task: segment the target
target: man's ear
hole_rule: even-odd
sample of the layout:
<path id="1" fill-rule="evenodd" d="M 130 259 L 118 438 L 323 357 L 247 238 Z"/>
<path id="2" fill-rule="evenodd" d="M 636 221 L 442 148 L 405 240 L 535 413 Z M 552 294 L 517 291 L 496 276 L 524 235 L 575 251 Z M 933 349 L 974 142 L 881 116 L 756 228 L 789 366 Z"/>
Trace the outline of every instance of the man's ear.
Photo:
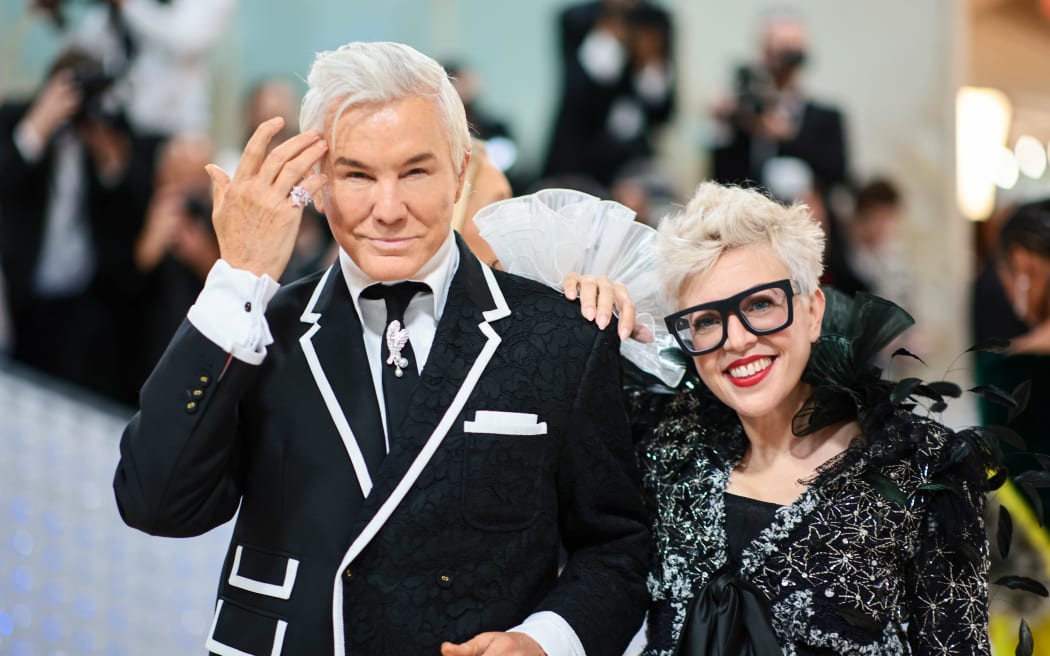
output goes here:
<path id="1" fill-rule="evenodd" d="M 457 180 L 457 185 L 454 202 L 459 202 L 461 196 L 463 192 L 466 175 L 471 156 L 470 152 L 465 153 L 465 154 L 460 167 Z"/>
<path id="2" fill-rule="evenodd" d="M 810 316 L 810 341 L 814 342 L 820 337 L 821 333 L 822 320 L 826 305 L 826 298 L 822 290 L 818 287 L 809 299 L 809 306 L 806 311 Z"/>

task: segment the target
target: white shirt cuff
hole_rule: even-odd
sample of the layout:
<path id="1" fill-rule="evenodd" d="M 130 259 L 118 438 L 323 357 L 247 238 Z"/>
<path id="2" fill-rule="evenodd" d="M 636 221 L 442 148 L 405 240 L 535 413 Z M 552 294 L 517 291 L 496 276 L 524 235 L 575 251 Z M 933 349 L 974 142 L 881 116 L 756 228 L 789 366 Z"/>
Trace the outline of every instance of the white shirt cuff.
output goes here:
<path id="1" fill-rule="evenodd" d="M 40 135 L 27 122 L 23 121 L 16 126 L 12 136 L 15 145 L 24 160 L 29 163 L 35 163 L 41 159 L 46 145 Z"/>
<path id="2" fill-rule="evenodd" d="M 266 274 L 260 277 L 248 271 L 233 268 L 221 258 L 213 266 L 195 303 L 189 310 L 187 317 L 191 324 L 207 338 L 228 353 L 246 363 L 256 365 L 261 364 L 267 353 L 266 346 L 274 342 L 265 315 L 266 306 L 279 288 L 279 284 Z"/>
<path id="3" fill-rule="evenodd" d="M 541 611 L 530 615 L 519 625 L 508 630 L 508 632 L 518 632 L 527 635 L 537 642 L 548 656 L 586 656 L 584 648 L 577 635 L 567 621 L 559 615 L 551 611 Z"/>

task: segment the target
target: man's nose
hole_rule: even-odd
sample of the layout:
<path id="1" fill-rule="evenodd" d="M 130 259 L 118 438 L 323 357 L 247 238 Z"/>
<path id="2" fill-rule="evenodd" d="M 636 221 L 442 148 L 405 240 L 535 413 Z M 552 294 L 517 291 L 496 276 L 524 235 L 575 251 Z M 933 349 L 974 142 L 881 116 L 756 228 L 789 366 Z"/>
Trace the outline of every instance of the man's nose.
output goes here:
<path id="1" fill-rule="evenodd" d="M 399 180 L 381 180 L 376 181 L 373 203 L 373 216 L 378 220 L 385 223 L 391 223 L 401 220 L 406 216 L 407 210 L 404 200 Z"/>
<path id="2" fill-rule="evenodd" d="M 757 337 L 744 326 L 740 318 L 734 313 L 728 316 L 725 327 L 726 333 L 726 339 L 724 347 L 727 351 L 742 353 L 747 351 L 756 341 Z"/>

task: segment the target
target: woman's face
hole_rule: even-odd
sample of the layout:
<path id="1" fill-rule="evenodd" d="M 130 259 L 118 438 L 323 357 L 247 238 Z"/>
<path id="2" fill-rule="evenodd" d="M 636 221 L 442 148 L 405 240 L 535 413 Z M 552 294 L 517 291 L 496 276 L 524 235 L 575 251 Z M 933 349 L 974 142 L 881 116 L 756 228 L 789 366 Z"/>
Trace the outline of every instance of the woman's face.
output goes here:
<path id="1" fill-rule="evenodd" d="M 812 343 L 819 337 L 824 305 L 823 293 L 818 290 L 806 299 L 796 295 L 793 299 L 793 322 L 776 333 L 758 336 L 747 330 L 736 314 L 730 314 L 725 324 L 726 336 L 724 344 L 715 351 L 694 357 L 697 369 L 703 381 L 719 399 L 744 418 L 762 418 L 779 414 L 790 421 L 808 396 L 808 388 L 800 380 L 809 358 Z M 768 244 L 755 244 L 725 252 L 710 270 L 688 278 L 679 296 L 680 309 L 724 299 L 756 286 L 791 278 L 791 273 Z"/>

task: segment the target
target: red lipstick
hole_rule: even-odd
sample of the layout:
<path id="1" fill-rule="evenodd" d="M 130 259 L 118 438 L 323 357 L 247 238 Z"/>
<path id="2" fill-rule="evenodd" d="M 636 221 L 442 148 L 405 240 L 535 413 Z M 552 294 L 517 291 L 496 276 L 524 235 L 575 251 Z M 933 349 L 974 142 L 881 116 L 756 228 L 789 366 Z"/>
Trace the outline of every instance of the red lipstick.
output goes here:
<path id="1" fill-rule="evenodd" d="M 733 385 L 740 387 L 748 387 L 756 385 L 764 379 L 771 371 L 775 363 L 775 357 L 768 355 L 755 355 L 736 360 L 729 364 L 724 370 L 724 374 Z M 764 360 L 770 360 L 769 365 L 753 374 L 741 377 L 737 377 L 730 374 L 730 370 L 746 366 L 755 362 Z"/>

